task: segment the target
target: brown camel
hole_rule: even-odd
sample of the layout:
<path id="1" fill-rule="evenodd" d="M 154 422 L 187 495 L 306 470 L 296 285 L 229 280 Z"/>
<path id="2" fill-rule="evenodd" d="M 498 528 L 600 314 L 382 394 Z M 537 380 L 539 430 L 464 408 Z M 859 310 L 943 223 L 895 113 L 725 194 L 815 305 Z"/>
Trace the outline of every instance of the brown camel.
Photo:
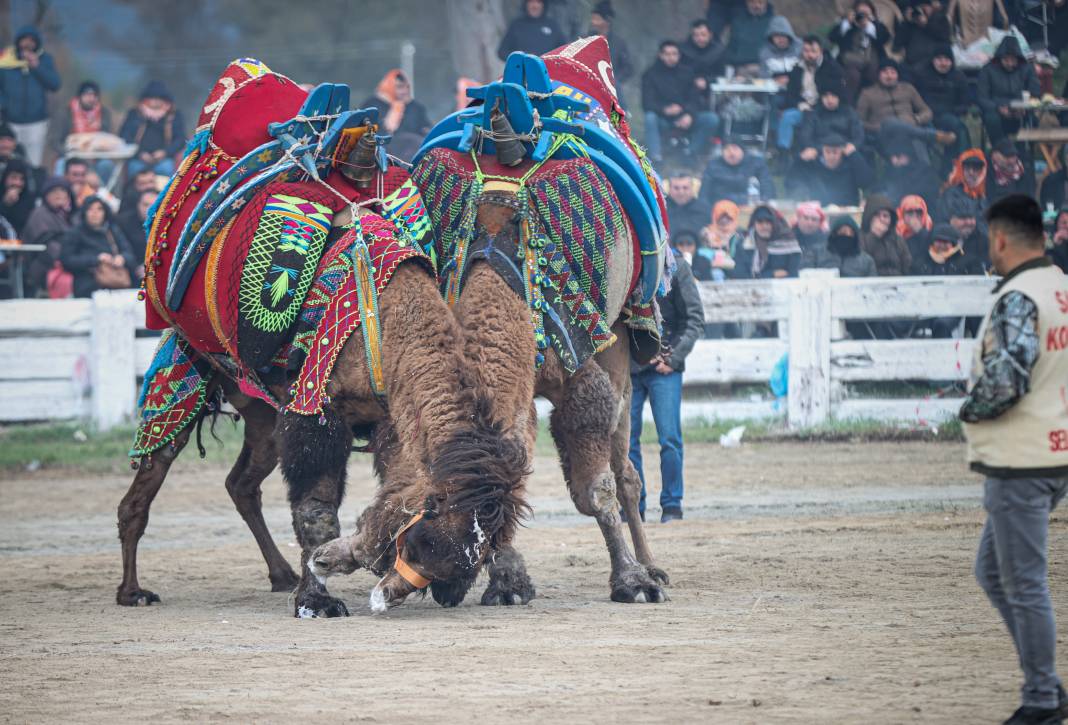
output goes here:
<path id="1" fill-rule="evenodd" d="M 389 414 L 372 392 L 361 331 L 357 330 L 342 349 L 327 391 L 330 401 L 320 418 L 290 414 L 277 416 L 268 405 L 241 395 L 233 382 L 219 374 L 211 385 L 222 390 L 246 419 L 245 444 L 226 486 L 260 545 L 274 591 L 290 590 L 296 582 L 295 614 L 299 616 L 343 616 L 349 612 L 341 600 L 330 596 L 321 580 L 308 572 L 308 556 L 317 546 L 340 536 L 337 513 L 344 491 L 346 463 L 356 431 L 388 419 L 383 436 L 390 440 L 379 465 L 387 482 L 362 521 L 375 515 L 383 548 L 392 545 L 392 533 L 411 517 L 408 507 L 423 507 L 430 513 L 408 532 L 410 547 L 447 539 L 472 551 L 484 551 L 472 517 L 480 516 L 483 537 L 491 541 L 510 534 L 523 509 L 520 484 L 527 467 L 524 448 L 511 445 L 477 411 L 478 398 L 466 375 L 459 327 L 438 293 L 434 278 L 419 264 L 401 264 L 381 296 L 382 360 Z M 148 510 L 170 466 L 190 437 L 192 424 L 169 447 L 143 458 L 130 489 L 119 507 L 119 527 L 123 550 L 124 576 L 116 597 L 120 605 L 150 604 L 160 597 L 138 585 L 135 550 L 148 521 Z M 273 544 L 261 514 L 259 486 L 280 459 L 288 485 L 295 531 L 302 550 L 302 575 L 299 580 Z M 413 555 L 410 559 L 433 573 L 438 583 L 434 597 L 444 604 L 459 603 L 450 590 L 465 592 L 475 578 L 453 557 L 437 565 Z M 469 491 L 476 470 L 480 473 L 476 492 Z M 273 391 L 284 401 L 289 392 L 281 388 Z"/>

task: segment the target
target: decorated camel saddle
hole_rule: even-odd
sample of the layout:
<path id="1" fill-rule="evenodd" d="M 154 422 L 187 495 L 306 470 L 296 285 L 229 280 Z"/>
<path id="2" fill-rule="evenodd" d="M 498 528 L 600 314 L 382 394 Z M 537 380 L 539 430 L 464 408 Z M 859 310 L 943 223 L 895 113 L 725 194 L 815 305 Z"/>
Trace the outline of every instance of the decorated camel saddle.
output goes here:
<path id="1" fill-rule="evenodd" d="M 377 360 L 377 299 L 399 264 L 415 258 L 433 272 L 433 263 L 423 249 L 430 246 L 430 227 L 417 190 L 404 170 L 390 164 L 383 148 L 389 137 L 377 135 L 377 109 L 350 110 L 348 86 L 323 83 L 309 93 L 254 59 L 233 61 L 210 93 L 182 162 L 146 219 L 147 239 L 145 290 L 147 327 L 166 330 L 141 392 L 141 420 L 132 455 L 146 454 L 163 446 L 195 418 L 206 402 L 207 382 L 215 370 L 236 379 L 243 391 L 281 408 L 270 388 L 293 380 L 285 412 L 320 415 L 334 360 L 351 333 L 363 324 L 369 363 Z M 377 364 L 371 365 L 373 389 L 384 392 Z"/>
<path id="2" fill-rule="evenodd" d="M 631 139 L 625 116 L 616 98 L 607 41 L 599 36 L 579 40 L 540 57 L 518 52 L 509 55 L 501 81 L 467 90 L 473 105 L 444 119 L 432 129 L 413 161 L 412 177 L 420 191 L 436 232 L 438 269 L 447 302 L 458 297 L 471 261 L 484 257 L 529 304 L 539 349 L 552 347 L 570 372 L 615 341 L 610 329 L 621 306 L 611 298 L 624 292 L 623 318 L 633 328 L 656 336 L 655 294 L 666 292 L 673 258 L 667 253 L 667 209 L 654 172 L 640 147 Z M 519 240 L 476 240 L 475 215 L 480 198 L 499 190 L 514 193 L 524 232 Z M 627 280 L 612 279 L 623 267 L 630 273 Z"/>

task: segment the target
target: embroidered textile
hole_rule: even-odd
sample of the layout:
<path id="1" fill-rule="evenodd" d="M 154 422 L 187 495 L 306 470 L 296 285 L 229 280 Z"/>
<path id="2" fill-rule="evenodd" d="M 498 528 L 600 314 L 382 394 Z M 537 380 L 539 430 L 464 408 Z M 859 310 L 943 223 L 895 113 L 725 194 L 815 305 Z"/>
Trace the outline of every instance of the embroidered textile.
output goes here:
<path id="1" fill-rule="evenodd" d="M 198 356 L 184 339 L 170 328 L 165 331 L 144 380 L 139 400 L 140 420 L 130 456 L 137 457 L 156 451 L 171 441 L 190 423 L 195 420 L 206 401 L 207 383 L 211 376 L 211 368 L 208 362 Z"/>

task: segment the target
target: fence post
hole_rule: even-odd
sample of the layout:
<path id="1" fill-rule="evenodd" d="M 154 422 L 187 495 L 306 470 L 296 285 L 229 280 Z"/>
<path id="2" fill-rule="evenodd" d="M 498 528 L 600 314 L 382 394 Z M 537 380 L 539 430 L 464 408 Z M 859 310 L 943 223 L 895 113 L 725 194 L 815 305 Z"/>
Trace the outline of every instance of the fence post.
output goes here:
<path id="1" fill-rule="evenodd" d="M 787 419 L 789 427 L 797 429 L 821 425 L 827 421 L 830 404 L 830 342 L 832 329 L 831 308 L 831 280 L 838 278 L 838 269 L 808 269 L 801 271 L 799 281 L 795 283 L 791 294 L 789 316 L 789 381 Z"/>
<path id="2" fill-rule="evenodd" d="M 135 411 L 136 399 L 136 379 L 135 336 L 138 306 L 132 290 L 101 290 L 92 294 L 89 365 L 92 389 L 91 398 L 91 420 L 99 430 L 107 430 L 129 419 Z"/>

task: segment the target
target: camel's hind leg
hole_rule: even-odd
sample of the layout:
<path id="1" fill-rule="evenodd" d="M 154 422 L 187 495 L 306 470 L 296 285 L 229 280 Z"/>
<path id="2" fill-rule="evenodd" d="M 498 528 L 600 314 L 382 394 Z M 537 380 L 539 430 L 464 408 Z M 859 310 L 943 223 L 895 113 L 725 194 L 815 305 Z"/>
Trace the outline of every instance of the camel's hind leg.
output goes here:
<path id="1" fill-rule="evenodd" d="M 279 551 L 263 518 L 261 487 L 262 482 L 278 465 L 278 452 L 274 434 L 276 411 L 268 404 L 240 393 L 236 385 L 227 380 L 224 384 L 224 390 L 230 403 L 239 410 L 244 420 L 244 440 L 242 449 L 226 480 L 226 488 L 237 509 L 253 534 L 268 568 L 268 576 L 274 592 L 293 591 L 299 580 L 292 568 Z"/>
<path id="2" fill-rule="evenodd" d="M 619 417 L 619 402 L 608 375 L 595 360 L 590 360 L 567 380 L 557 398 L 550 422 L 552 434 L 560 456 L 562 468 L 572 499 L 580 512 L 595 518 L 600 527 L 610 554 L 612 570 L 610 581 L 612 601 L 620 602 L 661 602 L 667 598 L 659 585 L 629 550 L 619 514 L 616 493 L 616 475 L 611 471 L 612 434 Z"/>

